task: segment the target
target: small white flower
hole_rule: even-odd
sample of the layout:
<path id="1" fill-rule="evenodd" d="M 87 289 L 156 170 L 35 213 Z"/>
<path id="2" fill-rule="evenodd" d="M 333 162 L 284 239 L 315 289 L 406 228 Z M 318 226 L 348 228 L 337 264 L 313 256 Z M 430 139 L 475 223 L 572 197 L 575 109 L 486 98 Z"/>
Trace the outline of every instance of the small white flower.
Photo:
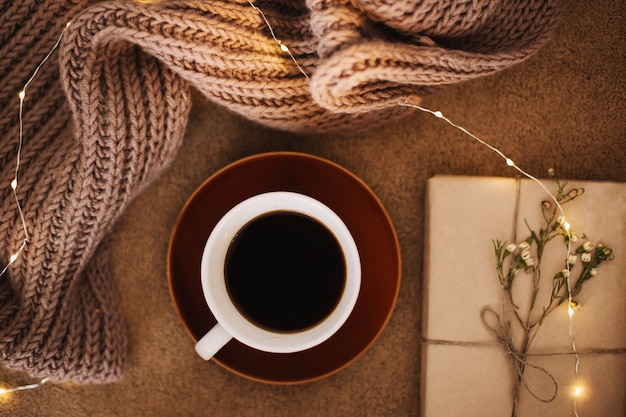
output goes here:
<path id="1" fill-rule="evenodd" d="M 582 262 L 583 262 L 587 263 L 591 261 L 591 254 L 589 253 L 583 253 L 582 255 L 581 253 L 581 258 Z"/>
<path id="2" fill-rule="evenodd" d="M 505 249 L 507 252 L 511 253 L 515 251 L 517 247 L 514 243 L 512 243 L 508 245 L 507 246 Z"/>
<path id="3" fill-rule="evenodd" d="M 593 245 L 591 241 L 587 241 L 583 243 L 583 248 L 586 252 L 590 252 L 593 248 Z"/>
<path id="4" fill-rule="evenodd" d="M 568 264 L 570 265 L 574 265 L 577 261 L 578 257 L 575 255 L 570 255 L 568 258 Z"/>
<path id="5" fill-rule="evenodd" d="M 590 276 L 592 276 L 592 277 L 597 275 L 597 271 L 596 268 L 592 268 L 589 272 Z"/>
<path id="6" fill-rule="evenodd" d="M 523 260 L 527 260 L 527 259 L 531 258 L 531 254 L 529 250 L 523 250 L 520 255 Z"/>
<path id="7" fill-rule="evenodd" d="M 571 232 L 570 233 L 570 241 L 573 242 L 578 242 L 578 237 L 575 233 Z"/>
<path id="8" fill-rule="evenodd" d="M 528 267 L 535 265 L 534 260 L 532 257 L 528 257 L 530 258 L 524 260 L 525 266 Z"/>
<path id="9" fill-rule="evenodd" d="M 559 216 L 556 223 L 560 225 L 563 225 L 564 224 L 564 220 L 565 220 L 564 216 Z"/>
<path id="10" fill-rule="evenodd" d="M 518 246 L 521 251 L 525 251 L 529 249 L 530 245 L 527 242 L 523 241 L 525 242 L 521 242 Z"/>
<path id="11" fill-rule="evenodd" d="M 563 268 L 562 273 L 565 278 L 568 278 L 570 274 L 570 270 L 568 269 L 564 269 Z"/>

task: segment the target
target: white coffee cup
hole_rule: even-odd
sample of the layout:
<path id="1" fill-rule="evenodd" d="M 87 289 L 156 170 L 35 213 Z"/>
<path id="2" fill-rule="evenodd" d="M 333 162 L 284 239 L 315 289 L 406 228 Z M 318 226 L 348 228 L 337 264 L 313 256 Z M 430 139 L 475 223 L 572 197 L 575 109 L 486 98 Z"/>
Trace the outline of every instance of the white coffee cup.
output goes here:
<path id="1" fill-rule="evenodd" d="M 236 205 L 221 218 L 211 233 L 206 243 L 201 262 L 201 281 L 206 302 L 218 323 L 196 343 L 195 350 L 203 359 L 207 360 L 214 356 L 223 346 L 233 338 L 255 349 L 275 353 L 287 353 L 305 350 L 320 344 L 337 332 L 349 317 L 358 298 L 361 282 L 361 265 L 357 246 L 348 228 L 336 213 L 318 200 L 302 194 L 282 191 L 261 194 L 251 197 Z M 225 274 L 225 264 L 230 246 L 241 229 L 255 219 L 266 214 L 280 211 L 298 213 L 316 220 L 325 226 L 334 236 L 342 252 L 345 265 L 345 282 L 343 290 L 335 307 L 320 321 L 305 329 L 287 332 L 271 330 L 256 324 L 243 315 L 231 299 L 227 286 Z"/>

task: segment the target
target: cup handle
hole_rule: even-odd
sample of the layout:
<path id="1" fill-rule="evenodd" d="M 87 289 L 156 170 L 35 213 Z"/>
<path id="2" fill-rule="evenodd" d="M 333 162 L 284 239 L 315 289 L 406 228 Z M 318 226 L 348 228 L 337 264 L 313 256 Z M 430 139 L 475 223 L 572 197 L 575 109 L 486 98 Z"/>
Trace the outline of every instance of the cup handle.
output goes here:
<path id="1" fill-rule="evenodd" d="M 206 360 L 211 359 L 226 343 L 232 339 L 232 335 L 227 332 L 218 322 L 215 326 L 198 341 L 195 346 L 195 350 L 199 356 Z"/>

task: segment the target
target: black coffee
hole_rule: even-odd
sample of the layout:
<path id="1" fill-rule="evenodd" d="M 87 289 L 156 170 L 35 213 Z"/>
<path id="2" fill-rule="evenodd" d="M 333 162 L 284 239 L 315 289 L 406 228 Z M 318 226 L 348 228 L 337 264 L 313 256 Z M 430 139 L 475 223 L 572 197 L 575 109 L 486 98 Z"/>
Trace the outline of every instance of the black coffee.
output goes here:
<path id="1" fill-rule="evenodd" d="M 276 211 L 255 218 L 242 228 L 232 242 L 227 254 L 225 273 L 227 288 L 233 302 L 244 316 L 256 324 L 274 331 L 285 332 L 301 330 L 316 324 L 325 318 L 336 306 L 344 290 L 346 267 L 342 251 L 335 237 L 323 224 L 307 216 L 287 211 Z"/>

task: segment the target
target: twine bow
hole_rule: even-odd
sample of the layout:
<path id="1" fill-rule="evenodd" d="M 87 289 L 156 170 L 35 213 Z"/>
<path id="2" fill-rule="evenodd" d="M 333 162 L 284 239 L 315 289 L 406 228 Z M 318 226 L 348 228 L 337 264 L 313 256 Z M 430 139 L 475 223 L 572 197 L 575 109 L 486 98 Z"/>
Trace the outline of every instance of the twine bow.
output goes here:
<path id="1" fill-rule="evenodd" d="M 482 307 L 480 315 L 482 323 L 504 349 L 509 356 L 514 370 L 517 376 L 515 391 L 515 402 L 519 401 L 519 390 L 522 385 L 532 397 L 542 402 L 547 403 L 551 402 L 556 398 L 558 391 L 558 384 L 553 374 L 543 367 L 529 363 L 526 358 L 530 355 L 526 352 L 520 352 L 515 346 L 511 329 L 510 322 L 503 320 L 501 316 L 491 307 Z M 527 367 L 536 370 L 548 378 L 553 388 L 551 395 L 543 397 L 536 393 L 528 384 L 524 376 Z M 494 315 L 497 325 L 490 325 L 487 318 L 488 314 Z M 545 356 L 542 354 L 535 354 L 532 356 Z"/>

